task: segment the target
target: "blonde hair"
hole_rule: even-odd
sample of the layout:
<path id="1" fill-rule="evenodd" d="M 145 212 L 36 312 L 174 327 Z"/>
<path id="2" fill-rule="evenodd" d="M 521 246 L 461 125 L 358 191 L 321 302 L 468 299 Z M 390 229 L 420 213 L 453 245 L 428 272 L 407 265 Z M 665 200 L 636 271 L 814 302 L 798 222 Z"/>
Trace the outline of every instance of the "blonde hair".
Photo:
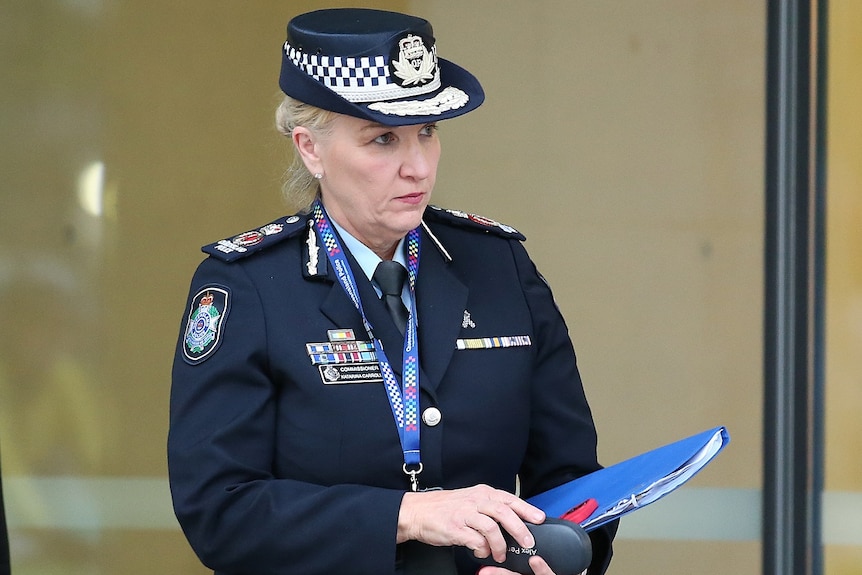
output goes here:
<path id="1" fill-rule="evenodd" d="M 277 130 L 283 135 L 290 138 L 295 127 L 302 126 L 321 136 L 329 135 L 331 128 L 331 123 L 336 114 L 332 112 L 305 103 L 286 95 L 275 112 L 275 122 Z M 307 169 L 298 151 L 294 147 L 292 161 L 286 171 L 282 190 L 285 201 L 298 211 L 308 211 L 320 192 L 319 182 Z"/>

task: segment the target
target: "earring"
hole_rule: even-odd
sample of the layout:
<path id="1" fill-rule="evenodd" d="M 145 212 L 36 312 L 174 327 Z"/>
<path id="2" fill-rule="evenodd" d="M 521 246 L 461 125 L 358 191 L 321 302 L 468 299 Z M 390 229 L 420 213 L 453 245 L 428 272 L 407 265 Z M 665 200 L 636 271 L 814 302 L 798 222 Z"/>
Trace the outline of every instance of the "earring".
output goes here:
<path id="1" fill-rule="evenodd" d="M 320 180 L 323 178 L 323 174 L 318 172 L 319 173 L 315 173 L 314 176 L 315 179 Z"/>

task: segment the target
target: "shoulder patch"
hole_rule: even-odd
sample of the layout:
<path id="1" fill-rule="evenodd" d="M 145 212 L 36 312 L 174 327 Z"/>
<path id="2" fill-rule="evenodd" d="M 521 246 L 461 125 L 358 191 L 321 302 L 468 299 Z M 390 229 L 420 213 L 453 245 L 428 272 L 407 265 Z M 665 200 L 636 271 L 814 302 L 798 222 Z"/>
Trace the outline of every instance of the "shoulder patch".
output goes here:
<path id="1" fill-rule="evenodd" d="M 221 344 L 224 327 L 230 307 L 230 291 L 225 287 L 213 284 L 205 287 L 196 293 L 190 302 L 187 323 L 182 343 L 184 360 L 192 366 L 202 362 L 214 353 Z"/>
<path id="2" fill-rule="evenodd" d="M 259 228 L 253 229 L 232 237 L 201 247 L 202 251 L 223 261 L 230 262 L 247 257 L 302 232 L 306 227 L 307 216 L 299 215 L 286 216 Z"/>
<path id="3" fill-rule="evenodd" d="M 438 221 L 466 228 L 485 232 L 512 239 L 523 241 L 527 238 L 514 228 L 486 217 L 474 214 L 456 210 L 445 209 L 434 205 L 429 205 L 425 212 L 425 217 Z"/>

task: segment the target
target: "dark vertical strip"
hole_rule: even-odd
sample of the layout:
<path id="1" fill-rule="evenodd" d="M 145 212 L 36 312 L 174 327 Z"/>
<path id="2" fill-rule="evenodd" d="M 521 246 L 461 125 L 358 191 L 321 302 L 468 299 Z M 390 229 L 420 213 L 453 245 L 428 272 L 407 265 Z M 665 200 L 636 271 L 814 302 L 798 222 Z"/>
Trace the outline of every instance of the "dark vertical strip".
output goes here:
<path id="1" fill-rule="evenodd" d="M 2 488 L 2 481 L 0 481 L 0 575 L 9 575 L 11 570 L 7 526 L 5 516 L 5 511 Z M 2 472 L 0 472 L 0 477 L 2 477 Z"/>
<path id="2" fill-rule="evenodd" d="M 767 2 L 766 205 L 764 351 L 764 470 L 763 509 L 763 575 L 813 575 L 821 572 L 820 497 L 822 486 L 822 353 L 823 219 L 823 92 L 824 0 L 771 0 Z"/>
<path id="3" fill-rule="evenodd" d="M 814 348 L 813 367 L 814 405 L 812 475 L 813 493 L 811 527 L 814 550 L 812 560 L 812 574 L 823 575 L 822 509 L 821 505 L 824 486 L 825 443 L 824 438 L 825 416 L 825 358 L 826 354 L 825 331 L 826 252 L 827 112 L 828 67 L 828 0 L 812 0 L 816 4 L 815 35 L 816 56 L 815 60 L 814 123 L 814 176 L 813 180 L 815 204 L 813 224 L 814 277 L 813 290 L 813 340 Z"/>

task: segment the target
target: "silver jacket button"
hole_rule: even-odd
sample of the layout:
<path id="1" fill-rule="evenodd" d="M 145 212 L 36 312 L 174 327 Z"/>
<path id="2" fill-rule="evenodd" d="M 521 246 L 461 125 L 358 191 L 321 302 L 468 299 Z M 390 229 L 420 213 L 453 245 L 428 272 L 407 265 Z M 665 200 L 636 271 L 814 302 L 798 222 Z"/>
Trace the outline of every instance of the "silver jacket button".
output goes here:
<path id="1" fill-rule="evenodd" d="M 434 407 L 430 407 L 425 409 L 422 415 L 422 419 L 425 424 L 429 426 L 435 426 L 439 424 L 442 418 L 441 412 L 438 408 Z"/>

